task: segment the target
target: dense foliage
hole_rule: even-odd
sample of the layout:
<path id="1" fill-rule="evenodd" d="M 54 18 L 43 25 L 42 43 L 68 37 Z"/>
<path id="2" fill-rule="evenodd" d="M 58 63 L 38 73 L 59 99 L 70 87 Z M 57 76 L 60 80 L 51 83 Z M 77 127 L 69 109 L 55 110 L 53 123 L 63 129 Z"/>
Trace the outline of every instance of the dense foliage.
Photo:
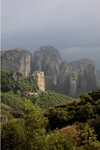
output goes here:
<path id="1" fill-rule="evenodd" d="M 22 149 L 26 150 L 30 149 L 31 150 L 69 150 L 73 149 L 74 146 L 75 148 L 75 143 L 73 139 L 69 136 L 66 136 L 60 133 L 56 130 L 52 132 L 48 133 L 47 134 L 45 128 L 48 122 L 48 119 L 44 117 L 43 112 L 37 105 L 33 105 L 29 102 L 31 101 L 27 101 L 24 108 L 24 115 L 23 119 L 13 119 L 9 121 L 5 124 L 2 124 L 1 129 L 1 143 L 2 141 L 1 149 L 4 150 L 24 150 Z"/>
<path id="2" fill-rule="evenodd" d="M 27 90 L 28 91 L 37 91 L 38 89 L 37 83 L 37 79 L 33 78 L 34 79 L 29 79 L 25 77 L 23 77 L 23 76 L 20 72 L 16 72 L 16 80 L 14 80 L 13 75 L 13 73 L 8 71 L 3 71 L 2 69 L 1 74 L 1 90 L 2 92 L 6 92 L 13 91 L 15 93 L 17 93 L 17 91 L 20 91 L 22 96 L 25 96 Z"/>
<path id="3" fill-rule="evenodd" d="M 21 116 L 22 112 L 22 109 L 24 105 L 25 101 L 25 99 L 30 99 L 33 104 L 38 103 L 38 104 L 41 108 L 45 110 L 46 109 L 53 106 L 58 104 L 61 103 L 71 100 L 72 99 L 67 96 L 61 95 L 54 92 L 49 91 L 48 93 L 37 93 L 37 95 L 35 95 L 29 96 L 28 93 L 29 91 L 34 92 L 36 92 L 38 88 L 37 83 L 37 79 L 32 78 L 28 79 L 29 78 L 24 78 L 22 74 L 20 72 L 16 72 L 15 76 L 16 78 L 15 80 L 13 76 L 14 73 L 7 71 L 1 71 L 1 99 L 2 103 L 7 105 L 11 107 L 13 109 L 7 109 L 7 107 L 2 107 L 2 115 L 6 115 L 9 119 L 9 114 L 13 115 L 13 117 L 17 117 Z"/>
<path id="4" fill-rule="evenodd" d="M 44 110 L 48 108 L 52 107 L 61 103 L 68 102 L 66 101 L 70 101 L 73 99 L 67 96 L 62 94 L 56 93 L 53 91 L 49 91 L 46 93 L 43 92 L 36 97 L 37 96 L 30 96 L 30 99 L 33 104 L 38 103 L 39 106 Z"/>
<path id="5" fill-rule="evenodd" d="M 24 78 L 20 72 L 17 72 L 17 81 L 12 77 L 12 73 L 7 71 L 1 71 L 1 99 L 4 106 L 6 105 L 11 107 L 10 112 L 8 109 L 10 108 L 4 107 L 7 109 L 2 109 L 1 113 L 8 114 L 8 119 L 11 119 L 13 116 L 18 118 L 20 113 L 23 117 L 22 119 L 16 119 L 14 118 L 5 123 L 1 125 L 1 140 L 2 144 L 1 149 L 4 150 L 21 150 L 25 149 L 26 150 L 30 149 L 35 150 L 96 150 L 100 149 L 100 91 L 99 87 L 88 93 L 82 94 L 81 93 L 80 98 L 78 101 L 64 95 L 56 93 L 53 91 L 48 91 L 47 93 L 41 92 L 43 93 L 36 93 L 36 95 L 32 95 L 30 96 L 26 94 L 26 91 L 34 91 L 36 92 L 38 88 L 36 79 L 32 79 Z M 69 126 L 73 128 L 74 125 L 79 132 L 81 141 L 79 146 L 76 141 L 78 135 L 73 131 L 66 135 L 61 133 L 56 128 L 60 129 L 64 127 Z M 43 109 L 44 110 L 48 108 L 49 113 L 44 115 Z M 48 116 L 46 117 L 43 116 Z"/>
<path id="6" fill-rule="evenodd" d="M 77 121 L 77 122 L 86 123 L 90 124 L 94 128 L 97 135 L 98 140 L 100 140 L 100 109 L 100 90 L 98 87 L 91 92 L 80 95 L 80 97 L 81 101 L 79 102 L 74 101 L 74 102 L 68 104 L 63 108 L 59 107 L 55 108 L 52 108 L 50 111 L 52 112 L 48 115 L 49 121 L 49 126 L 48 128 L 52 129 L 52 130 L 56 128 L 56 127 L 61 128 L 68 125 L 72 124 Z"/>
<path id="7" fill-rule="evenodd" d="M 76 141 L 75 143 L 75 138 L 77 138 L 77 135 L 73 132 L 69 132 L 71 133 L 66 135 L 61 133 L 57 129 L 51 132 L 52 131 L 48 132 L 47 133 L 45 128 L 48 122 L 48 119 L 44 117 L 44 114 L 42 110 L 36 104 L 34 105 L 29 101 L 27 100 L 24 107 L 24 115 L 23 119 L 14 119 L 10 120 L 6 123 L 5 124 L 1 124 L 1 143 L 2 141 L 1 149 L 4 150 L 28 150 L 28 149 L 33 150 L 86 150 L 84 149 L 90 150 L 94 150 L 94 149 L 98 150 L 99 146 L 100 148 L 100 143 L 97 139 L 93 129 L 87 123 L 84 128 L 85 129 L 80 130 L 81 137 L 83 138 L 82 141 L 83 144 L 79 146 L 78 147 Z M 73 129 L 72 127 L 72 131 L 74 131 Z"/>
<path id="8" fill-rule="evenodd" d="M 1 99 L 3 103 L 9 105 L 7 106 L 11 106 L 11 107 L 16 109 L 14 110 L 21 110 L 23 108 L 25 101 L 25 99 L 20 97 L 19 95 L 12 93 L 13 94 L 9 93 L 1 93 Z"/>

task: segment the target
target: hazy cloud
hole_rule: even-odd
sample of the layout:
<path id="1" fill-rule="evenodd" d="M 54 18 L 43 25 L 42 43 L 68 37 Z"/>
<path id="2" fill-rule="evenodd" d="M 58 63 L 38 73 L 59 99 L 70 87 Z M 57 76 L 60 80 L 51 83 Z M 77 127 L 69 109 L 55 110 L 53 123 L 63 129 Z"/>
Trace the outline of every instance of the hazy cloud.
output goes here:
<path id="1" fill-rule="evenodd" d="M 2 0 L 1 10 L 2 24 L 2 31 L 2 40 L 1 38 L 2 46 L 2 50 L 5 50 L 13 48 L 18 47 L 29 50 L 33 52 L 39 48 L 41 46 L 49 45 L 53 46 L 58 49 L 59 49 L 63 56 L 65 50 L 66 53 L 70 50 L 71 53 L 78 52 L 76 53 L 81 52 L 82 55 L 82 50 L 84 51 L 84 55 L 85 57 L 85 52 L 89 53 L 93 52 L 97 49 L 100 56 L 100 49 L 96 48 L 100 46 L 100 0 L 95 0 L 97 1 L 91 0 L 49 0 L 8 0 Z"/>
<path id="2" fill-rule="evenodd" d="M 81 59 L 82 58 L 86 58 L 90 59 L 94 61 L 96 65 L 96 68 L 100 69 L 100 46 L 98 47 L 91 47 L 93 48 L 89 47 L 73 47 L 65 49 L 63 49 L 60 51 L 62 56 L 63 60 L 69 62 Z"/>

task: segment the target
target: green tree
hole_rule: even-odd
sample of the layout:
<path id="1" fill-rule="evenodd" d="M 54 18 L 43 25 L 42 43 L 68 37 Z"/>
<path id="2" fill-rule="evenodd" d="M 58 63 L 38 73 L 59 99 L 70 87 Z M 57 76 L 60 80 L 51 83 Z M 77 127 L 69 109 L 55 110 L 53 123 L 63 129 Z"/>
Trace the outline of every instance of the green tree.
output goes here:
<path id="1" fill-rule="evenodd" d="M 25 140 L 24 120 L 22 119 L 23 120 L 17 119 L 11 119 L 13 120 L 9 120 L 6 124 L 2 124 L 1 127 L 1 144 L 2 142 L 1 147 L 1 149 L 4 150 L 22 150 L 24 146 Z"/>
<path id="2" fill-rule="evenodd" d="M 1 77 L 1 90 L 2 92 L 6 92 L 13 91 L 14 93 L 18 93 L 17 92 L 18 89 L 22 94 L 22 96 L 26 96 L 25 92 L 28 91 L 37 91 L 39 89 L 37 85 L 37 79 L 29 79 L 21 76 L 23 75 L 19 72 L 16 72 L 17 76 L 16 79 L 17 77 L 16 82 L 13 78 L 13 76 L 12 72 L 7 71 L 3 71 L 3 69 L 0 73 Z"/>
<path id="3" fill-rule="evenodd" d="M 27 99 L 24 109 L 24 116 L 22 120 L 20 119 L 13 119 L 9 121 L 5 124 L 2 124 L 1 133 L 2 149 L 5 150 L 29 150 L 27 149 L 32 150 L 72 150 L 75 145 L 74 140 L 70 137 L 72 136 L 67 136 L 58 132 L 58 130 L 48 133 L 46 132 L 45 128 L 48 122 L 48 119 L 44 117 L 44 114 L 42 110 L 36 104 L 34 105 L 28 100 Z"/>
<path id="4" fill-rule="evenodd" d="M 36 148 L 40 149 L 38 148 L 42 149 L 42 146 L 44 145 L 42 145 L 45 141 L 45 136 L 44 136 L 46 131 L 45 130 L 45 126 L 47 125 L 48 121 L 48 119 L 44 117 L 44 115 L 42 109 L 40 108 L 39 107 L 37 104 L 33 105 L 32 104 L 29 100 L 27 100 L 24 108 L 24 115 L 25 125 L 26 135 L 27 140 L 25 141 L 27 141 L 26 144 L 27 149 L 38 149 Z"/>
<path id="5" fill-rule="evenodd" d="M 80 130 L 81 135 L 83 139 L 82 142 L 83 143 L 85 148 L 88 150 L 98 150 L 99 147 L 100 149 L 100 143 L 97 139 L 97 135 L 93 132 L 95 131 L 89 126 L 91 125 L 86 124 L 83 130 Z"/>

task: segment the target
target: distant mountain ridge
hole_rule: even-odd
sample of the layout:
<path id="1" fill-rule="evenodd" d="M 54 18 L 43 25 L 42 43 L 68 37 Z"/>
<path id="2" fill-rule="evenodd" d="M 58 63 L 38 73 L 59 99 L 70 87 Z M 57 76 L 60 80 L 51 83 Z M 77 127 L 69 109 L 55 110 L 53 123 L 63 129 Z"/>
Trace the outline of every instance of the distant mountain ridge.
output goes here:
<path id="1" fill-rule="evenodd" d="M 84 58 L 82 58 L 82 59 L 70 62 L 71 66 L 72 66 L 72 70 L 75 71 L 77 70 L 79 65 L 82 64 L 83 70 L 85 70 L 86 66 L 91 63 L 95 66 L 95 62 L 92 60 Z"/>
<path id="2" fill-rule="evenodd" d="M 82 59 L 68 63 L 66 61 L 62 61 L 61 56 L 58 50 L 51 46 L 42 46 L 41 45 L 40 50 L 34 52 L 34 54 L 32 58 L 32 54 L 28 51 L 21 49 L 17 48 L 10 50 L 6 51 L 2 51 L 1 56 L 1 68 L 2 70 L 13 71 L 18 71 L 22 73 L 23 75 L 27 77 L 31 75 L 32 73 L 32 71 L 43 71 L 45 76 L 45 87 L 47 91 L 50 90 L 54 90 L 57 92 L 69 95 L 70 96 L 75 96 L 75 95 L 77 92 L 77 90 L 83 92 L 87 92 L 95 87 L 96 79 L 96 73 L 95 66 L 95 62 L 89 59 Z"/>

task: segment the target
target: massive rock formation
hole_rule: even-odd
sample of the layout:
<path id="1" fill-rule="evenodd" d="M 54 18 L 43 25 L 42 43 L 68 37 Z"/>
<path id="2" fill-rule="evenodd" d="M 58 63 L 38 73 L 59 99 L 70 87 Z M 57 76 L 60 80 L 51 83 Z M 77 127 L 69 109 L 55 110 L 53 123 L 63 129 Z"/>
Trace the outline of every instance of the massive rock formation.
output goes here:
<path id="1" fill-rule="evenodd" d="M 1 68 L 2 70 L 11 71 L 17 71 L 21 72 L 24 76 L 28 77 L 31 71 L 31 53 L 28 51 L 22 49 L 16 48 L 14 49 L 9 50 L 5 51 L 2 51 L 1 54 Z"/>
<path id="2" fill-rule="evenodd" d="M 71 65 L 66 62 L 62 62 L 60 66 L 59 76 L 56 87 L 55 86 L 55 91 L 57 92 L 66 94 L 73 97 L 77 93 L 77 89 L 78 89 L 82 92 L 87 92 L 94 89 L 96 84 L 96 79 L 95 68 L 93 64 L 91 63 L 87 65 L 85 70 L 83 70 L 83 68 L 81 64 L 79 65 L 77 70 L 76 71 L 72 71 L 72 69 Z"/>
<path id="3" fill-rule="evenodd" d="M 96 84 L 96 71 L 94 66 L 91 62 L 90 64 L 88 64 L 85 70 L 85 75 L 87 79 L 88 83 L 88 84 L 92 86 Z"/>
<path id="4" fill-rule="evenodd" d="M 83 68 L 81 64 L 80 64 L 77 71 L 78 73 L 78 81 L 77 88 L 80 89 L 84 92 L 86 92 L 88 83 L 87 82 L 87 78 L 84 73 L 85 72 L 87 71 L 83 71 Z"/>
<path id="5" fill-rule="evenodd" d="M 96 77 L 95 66 L 91 63 L 87 65 L 85 70 L 82 69 L 82 65 L 79 65 L 78 69 L 76 71 L 72 71 L 71 76 L 70 74 L 69 87 L 69 96 L 74 96 L 76 94 L 76 90 L 79 89 L 84 92 L 87 92 L 94 89 L 96 86 Z"/>
<path id="6" fill-rule="evenodd" d="M 68 86 L 69 90 L 68 93 L 69 91 L 68 95 L 70 96 L 74 96 L 76 94 L 77 84 L 78 76 L 77 72 L 73 71 L 73 73 L 72 71 L 69 79 L 69 88 Z"/>
<path id="7" fill-rule="evenodd" d="M 63 94 L 68 93 L 68 87 L 69 77 L 71 73 L 72 69 L 71 65 L 69 64 L 65 61 L 64 61 L 60 64 L 59 73 L 59 77 L 57 81 L 57 84 L 55 88 L 55 91 L 61 93 L 65 93 Z"/>
<path id="8" fill-rule="evenodd" d="M 33 71 L 37 70 L 44 71 L 46 87 L 45 86 L 46 90 L 48 90 L 52 89 L 53 85 L 56 85 L 57 84 L 57 80 L 59 75 L 59 67 L 62 61 L 61 58 L 60 54 L 58 50 L 51 46 L 42 46 L 41 48 L 40 46 L 40 51 L 35 51 L 34 54 L 32 61 L 32 69 Z"/>
<path id="9" fill-rule="evenodd" d="M 38 84 L 41 90 L 45 91 L 50 90 L 54 90 L 57 92 L 69 95 L 70 96 L 75 96 L 75 93 L 76 95 L 78 89 L 82 91 L 83 92 L 87 92 L 95 88 L 96 81 L 96 77 L 95 64 L 92 60 L 87 59 L 83 59 L 69 63 L 65 62 L 67 61 L 62 62 L 60 54 L 58 50 L 51 46 L 44 46 L 40 47 L 40 50 L 34 52 L 33 58 L 31 60 L 31 53 L 28 51 L 20 49 L 15 49 L 1 52 L 1 69 L 3 70 L 14 71 L 18 71 L 22 73 L 23 75 L 27 77 L 34 71 L 34 76 L 38 78 Z M 44 72 L 45 80 L 44 82 L 44 77 L 42 76 L 41 71 Z M 13 75 L 14 80 L 16 80 L 16 75 L 14 72 Z M 44 83 L 45 81 L 45 85 Z"/>

